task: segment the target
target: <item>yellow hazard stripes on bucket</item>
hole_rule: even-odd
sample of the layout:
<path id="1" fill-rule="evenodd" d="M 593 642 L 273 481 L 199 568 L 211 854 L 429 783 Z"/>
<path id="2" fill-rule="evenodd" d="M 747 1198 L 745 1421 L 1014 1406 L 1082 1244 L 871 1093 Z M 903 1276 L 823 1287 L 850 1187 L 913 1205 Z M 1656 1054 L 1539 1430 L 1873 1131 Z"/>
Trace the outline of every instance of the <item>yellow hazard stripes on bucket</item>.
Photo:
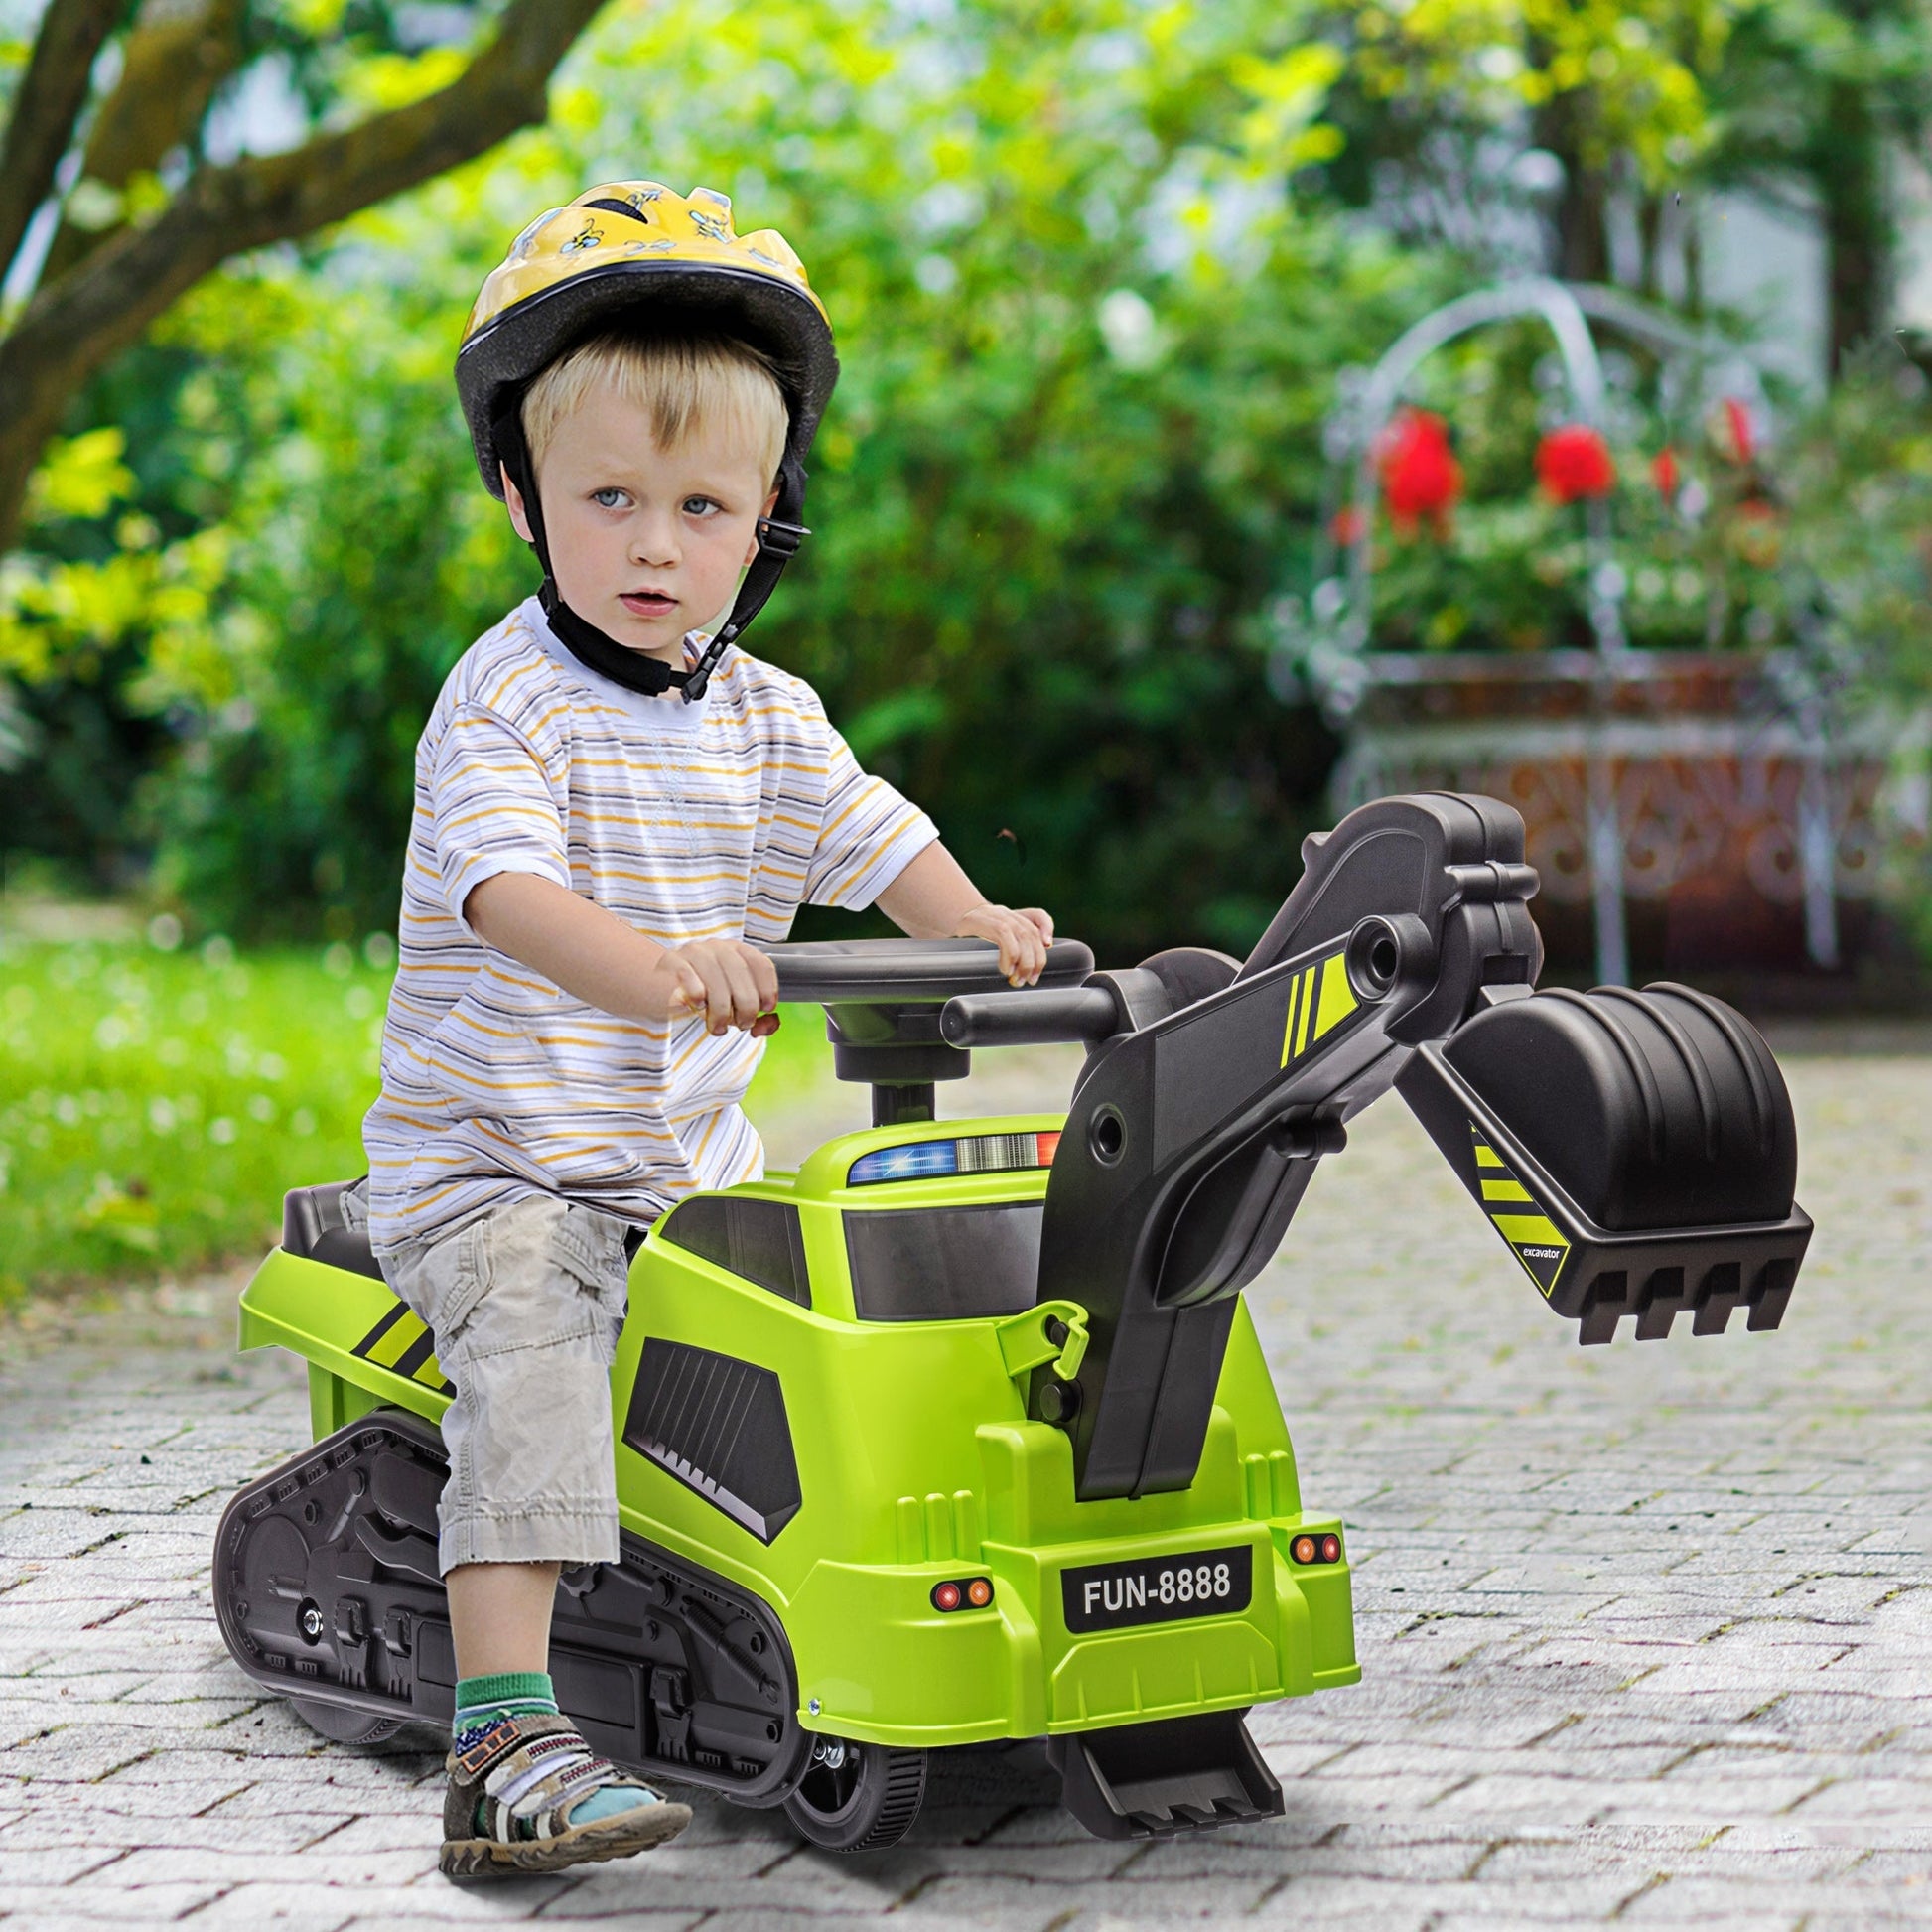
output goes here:
<path id="1" fill-rule="evenodd" d="M 1296 973 L 1291 983 L 1289 1008 L 1280 1063 L 1283 1068 L 1306 1053 L 1358 1008 L 1347 978 L 1342 953 L 1338 951 Z"/>
<path id="2" fill-rule="evenodd" d="M 1470 1122 L 1478 1190 L 1484 1208 L 1497 1230 L 1546 1297 L 1552 1296 L 1569 1252 L 1569 1242 L 1539 1206 L 1531 1193 L 1484 1138 L 1482 1130 Z"/>
<path id="3" fill-rule="evenodd" d="M 450 1396 L 455 1394 L 454 1385 L 446 1379 L 434 1355 L 435 1338 L 432 1332 L 399 1298 L 351 1351 L 354 1356 L 397 1375 Z"/>

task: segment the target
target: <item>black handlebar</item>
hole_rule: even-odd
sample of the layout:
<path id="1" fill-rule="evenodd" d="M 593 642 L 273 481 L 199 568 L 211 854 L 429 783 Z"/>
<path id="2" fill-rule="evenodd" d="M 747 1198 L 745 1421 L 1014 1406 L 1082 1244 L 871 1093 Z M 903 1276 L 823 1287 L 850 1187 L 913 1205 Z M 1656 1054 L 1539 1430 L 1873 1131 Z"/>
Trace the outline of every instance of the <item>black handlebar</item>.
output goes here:
<path id="1" fill-rule="evenodd" d="M 998 968 L 998 952 L 992 941 L 958 938 L 923 940 L 892 939 L 777 944 L 761 948 L 777 967 L 780 1003 L 941 1003 L 957 995 L 991 993 L 1009 988 Z M 1091 949 L 1077 940 L 1061 939 L 1051 942 L 1038 988 L 1076 987 L 1094 970 Z"/>
<path id="2" fill-rule="evenodd" d="M 1121 1021 L 1115 997 L 1103 987 L 1071 987 L 1062 989 L 996 992 L 953 997 L 940 1011 L 940 1034 L 948 1044 L 959 1047 L 1097 1041 L 1119 1031 Z"/>

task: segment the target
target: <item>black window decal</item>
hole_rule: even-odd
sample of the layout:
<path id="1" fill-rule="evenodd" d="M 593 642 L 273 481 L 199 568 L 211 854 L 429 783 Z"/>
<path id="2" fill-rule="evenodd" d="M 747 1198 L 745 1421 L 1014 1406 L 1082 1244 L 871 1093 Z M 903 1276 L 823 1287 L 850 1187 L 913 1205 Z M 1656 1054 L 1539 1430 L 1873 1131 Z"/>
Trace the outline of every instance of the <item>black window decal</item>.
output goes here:
<path id="1" fill-rule="evenodd" d="M 972 1318 L 1015 1313 L 1035 1305 L 1043 1202 L 1036 1200 L 923 1209 L 848 1211 L 844 1217 L 856 1311 L 862 1320 L 897 1321 Z"/>
<path id="2" fill-rule="evenodd" d="M 797 1206 L 782 1201 L 719 1194 L 699 1194 L 681 1203 L 661 1224 L 657 1236 L 805 1308 L 812 1306 Z"/>

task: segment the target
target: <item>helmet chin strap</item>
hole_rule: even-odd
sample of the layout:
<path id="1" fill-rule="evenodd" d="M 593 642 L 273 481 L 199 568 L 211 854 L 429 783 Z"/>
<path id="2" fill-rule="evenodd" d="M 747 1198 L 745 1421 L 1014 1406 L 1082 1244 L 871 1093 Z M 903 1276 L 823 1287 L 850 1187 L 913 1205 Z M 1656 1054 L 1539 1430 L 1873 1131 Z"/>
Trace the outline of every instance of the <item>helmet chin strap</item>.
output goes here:
<path id="1" fill-rule="evenodd" d="M 493 418 L 491 435 L 505 469 L 521 495 L 532 544 L 544 574 L 538 598 L 555 634 L 582 664 L 622 687 L 652 697 L 678 687 L 686 704 L 703 699 L 711 676 L 726 649 L 736 642 L 770 597 L 785 566 L 809 532 L 800 522 L 807 476 L 796 455 L 788 449 L 781 463 L 773 514 L 759 517 L 757 526 L 758 551 L 744 578 L 728 618 L 708 643 L 697 664 L 688 671 L 676 671 L 662 661 L 619 643 L 567 605 L 559 592 L 551 564 L 533 468 L 521 428 L 519 396 Z"/>

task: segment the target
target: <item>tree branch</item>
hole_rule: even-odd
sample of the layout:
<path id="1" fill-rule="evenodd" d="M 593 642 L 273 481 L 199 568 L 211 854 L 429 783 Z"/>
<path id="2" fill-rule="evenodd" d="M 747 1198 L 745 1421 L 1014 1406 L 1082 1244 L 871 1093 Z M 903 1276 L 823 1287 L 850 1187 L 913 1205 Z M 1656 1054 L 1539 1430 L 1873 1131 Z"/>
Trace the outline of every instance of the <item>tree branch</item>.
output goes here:
<path id="1" fill-rule="evenodd" d="M 511 0 L 494 40 L 450 86 L 433 95 L 284 153 L 200 171 L 151 224 L 118 232 L 64 278 L 38 291 L 0 346 L 0 551 L 10 543 L 32 466 L 71 393 L 112 355 L 130 345 L 190 287 L 234 253 L 310 233 L 478 156 L 519 128 L 542 122 L 549 75 L 604 0 Z"/>
<path id="2" fill-rule="evenodd" d="M 124 189 L 138 173 L 155 169 L 170 152 L 191 138 L 200 125 L 215 87 L 235 69 L 243 54 L 241 27 L 244 0 L 198 0 L 196 5 L 143 13 L 125 39 L 121 77 L 94 117 L 83 155 L 81 177 L 116 190 Z M 53 284 L 103 243 L 111 229 L 90 228 L 63 219 L 41 270 L 41 282 Z"/>
<path id="3" fill-rule="evenodd" d="M 52 0 L 42 21 L 26 73 L 20 81 L 0 158 L 0 274 L 12 264 L 33 215 L 50 191 L 86 98 L 93 60 L 129 8 L 130 0 Z"/>

